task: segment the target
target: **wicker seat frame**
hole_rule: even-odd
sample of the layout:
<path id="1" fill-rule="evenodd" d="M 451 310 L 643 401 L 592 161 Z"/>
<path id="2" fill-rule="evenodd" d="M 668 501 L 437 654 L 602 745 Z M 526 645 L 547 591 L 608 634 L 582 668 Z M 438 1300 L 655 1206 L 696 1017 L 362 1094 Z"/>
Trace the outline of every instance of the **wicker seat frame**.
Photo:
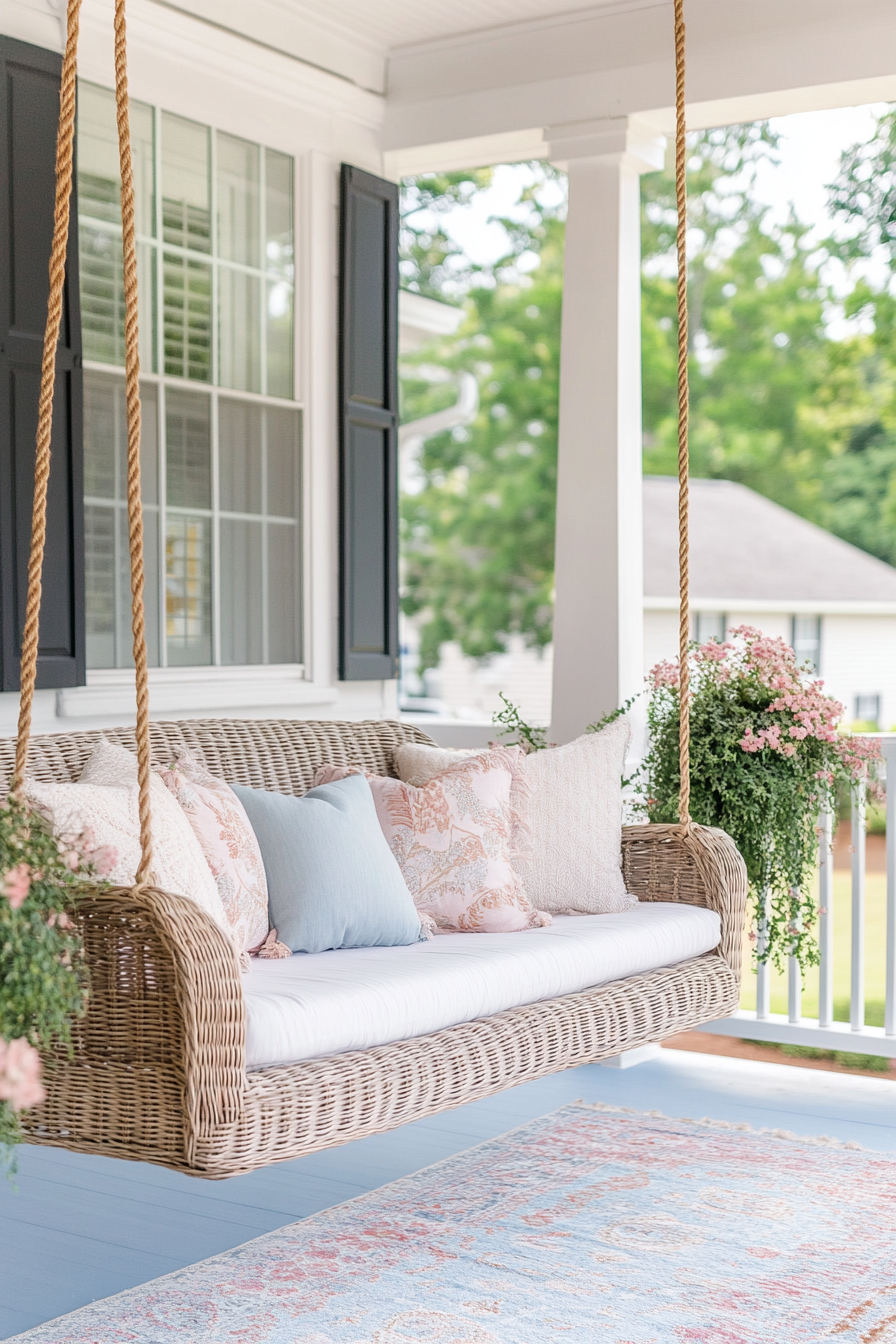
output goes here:
<path id="1" fill-rule="evenodd" d="M 646 825 L 623 828 L 623 865 L 628 888 L 642 900 L 677 901 L 713 909 L 721 916 L 722 938 L 716 950 L 677 965 L 373 1049 L 249 1072 L 245 1065 L 245 1007 L 233 946 L 191 900 L 157 890 L 95 890 L 83 894 L 72 913 L 82 929 L 91 985 L 87 1014 L 75 1023 L 71 1051 L 56 1050 L 46 1062 L 47 1102 L 22 1116 L 26 1141 L 154 1163 L 208 1179 L 226 1177 L 371 1135 L 560 1070 L 620 1053 L 730 1014 L 738 1008 L 746 871 L 731 838 L 714 829 Z M 300 795 L 310 787 L 319 764 L 356 762 L 377 773 L 394 774 L 393 752 L 402 742 L 431 740 L 414 727 L 390 721 L 357 722 L 216 720 L 152 724 L 153 759 L 165 764 L 180 747 L 194 752 L 217 774 L 233 782 Z M 101 735 L 134 748 L 132 730 L 114 729 L 33 738 L 28 769 L 34 777 L 51 781 L 75 780 Z M 15 743 L 0 740 L 0 776 L 6 785 L 12 772 Z"/>

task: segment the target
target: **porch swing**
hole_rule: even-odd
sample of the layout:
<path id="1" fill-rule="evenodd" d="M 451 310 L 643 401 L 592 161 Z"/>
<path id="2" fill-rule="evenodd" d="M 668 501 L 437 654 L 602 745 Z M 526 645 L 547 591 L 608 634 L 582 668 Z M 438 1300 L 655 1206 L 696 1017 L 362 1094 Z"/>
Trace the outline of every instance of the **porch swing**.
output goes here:
<path id="1" fill-rule="evenodd" d="M 0 781 L 20 790 L 28 770 L 39 780 L 76 780 L 101 735 L 137 750 L 141 857 L 133 889 L 86 889 L 71 910 L 83 935 L 92 988 L 85 1017 L 74 1023 L 72 1049 L 52 1052 L 46 1062 L 47 1101 L 22 1117 L 26 1141 L 154 1163 L 208 1179 L 226 1177 L 364 1137 L 563 1069 L 606 1058 L 726 1015 L 738 1008 L 745 868 L 730 838 L 689 820 L 687 645 L 688 641 L 687 332 L 685 245 L 684 35 L 683 0 L 675 0 L 678 230 L 681 734 L 680 824 L 625 826 L 621 849 L 626 887 L 642 901 L 682 902 L 718 912 L 722 937 L 716 949 L 675 965 L 389 1044 L 284 1066 L 246 1071 L 246 1012 L 239 971 L 225 935 L 190 899 L 151 886 L 150 770 L 185 747 L 227 781 L 300 795 L 310 788 L 319 764 L 356 762 L 379 774 L 393 774 L 393 751 L 405 741 L 430 742 L 417 728 L 390 722 L 359 723 L 217 720 L 150 724 L 144 626 L 135 224 L 127 93 L 125 0 L 115 2 L 115 71 L 120 152 L 125 302 L 128 500 L 137 710 L 135 728 L 29 738 L 36 671 L 56 346 L 60 327 L 73 153 L 79 0 L 68 0 L 57 153 L 56 207 L 41 388 L 27 608 L 23 639 L 18 741 L 0 743 Z"/>

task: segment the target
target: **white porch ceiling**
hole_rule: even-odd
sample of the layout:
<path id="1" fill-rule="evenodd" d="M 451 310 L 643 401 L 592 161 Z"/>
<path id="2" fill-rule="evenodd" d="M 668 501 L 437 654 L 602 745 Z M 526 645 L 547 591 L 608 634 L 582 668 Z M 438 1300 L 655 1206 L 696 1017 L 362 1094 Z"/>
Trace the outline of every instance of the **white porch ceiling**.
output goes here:
<path id="1" fill-rule="evenodd" d="M 672 0 L 595 0 L 584 6 L 565 0 L 451 0 L 309 0 L 153 0 L 157 3 L 271 48 L 379 95 L 383 106 L 382 144 L 389 172 L 526 157 L 543 145 L 543 129 L 574 122 L 638 114 L 661 132 L 670 128 L 673 87 Z M 854 103 L 896 99 L 896 0 L 686 0 L 689 44 L 689 122 L 696 126 Z"/>

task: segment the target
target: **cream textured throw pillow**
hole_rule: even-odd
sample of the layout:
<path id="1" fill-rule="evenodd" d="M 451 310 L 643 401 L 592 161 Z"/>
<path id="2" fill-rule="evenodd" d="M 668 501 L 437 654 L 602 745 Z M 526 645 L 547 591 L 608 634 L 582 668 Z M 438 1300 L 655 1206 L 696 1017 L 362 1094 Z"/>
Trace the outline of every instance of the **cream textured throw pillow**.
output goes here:
<path id="1" fill-rule="evenodd" d="M 95 845 L 112 845 L 117 851 L 117 863 L 106 876 L 115 885 L 132 886 L 140 859 L 140 836 L 136 756 L 126 749 L 101 738 L 77 783 L 46 783 L 30 779 L 27 785 L 28 800 L 46 818 L 56 835 L 74 835 L 90 830 Z M 153 854 L 152 871 L 154 884 L 166 891 L 188 897 L 208 913 L 229 936 L 231 930 L 213 876 L 186 816 L 160 779 L 155 775 L 151 776 Z"/>
<path id="2" fill-rule="evenodd" d="M 531 753 L 524 758 L 522 772 L 529 796 L 526 811 L 529 833 L 526 843 L 515 844 L 514 849 L 528 853 L 528 858 L 517 857 L 513 862 L 524 883 L 527 896 L 536 908 L 555 913 L 615 913 L 634 907 L 638 900 L 626 893 L 621 870 L 622 773 L 631 730 L 626 719 L 620 718 L 599 732 L 583 736 L 566 745 Z M 460 754 L 420 744 L 407 744 L 397 749 L 394 760 L 399 778 L 417 784 L 444 771 L 447 757 L 457 762 Z"/>

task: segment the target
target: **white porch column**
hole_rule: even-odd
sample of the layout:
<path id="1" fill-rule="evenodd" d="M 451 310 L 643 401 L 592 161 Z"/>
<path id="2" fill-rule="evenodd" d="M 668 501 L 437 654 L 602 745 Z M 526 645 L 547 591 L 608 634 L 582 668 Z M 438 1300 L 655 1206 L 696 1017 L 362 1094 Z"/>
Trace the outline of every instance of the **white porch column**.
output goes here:
<path id="1" fill-rule="evenodd" d="M 551 740 L 567 742 L 640 688 L 643 676 L 643 590 L 641 460 L 640 222 L 639 174 L 663 167 L 665 141 L 650 128 L 624 117 L 553 127 L 546 132 L 551 158 L 569 169 L 569 197 L 561 342 L 553 687 Z"/>

